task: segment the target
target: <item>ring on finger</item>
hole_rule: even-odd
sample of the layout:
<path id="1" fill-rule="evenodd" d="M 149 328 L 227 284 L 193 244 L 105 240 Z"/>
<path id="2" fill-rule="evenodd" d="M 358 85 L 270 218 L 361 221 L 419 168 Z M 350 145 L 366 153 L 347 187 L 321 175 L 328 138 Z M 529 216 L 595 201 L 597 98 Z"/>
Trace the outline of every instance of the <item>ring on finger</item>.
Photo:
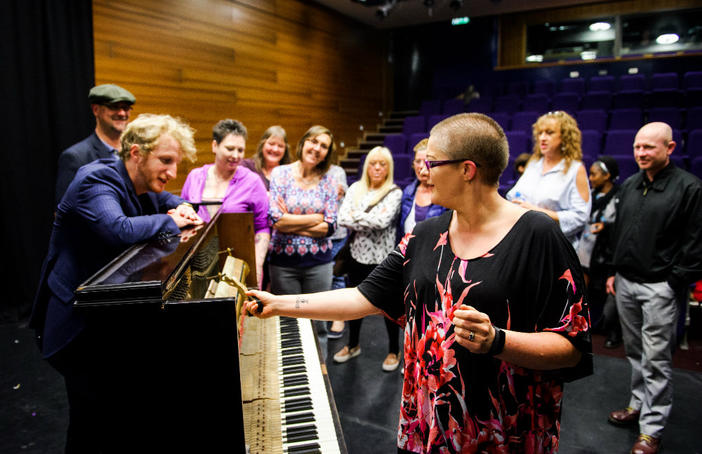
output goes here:
<path id="1" fill-rule="evenodd" d="M 473 342 L 475 338 L 475 334 L 474 331 L 470 330 L 469 333 L 468 340 L 471 342 Z"/>

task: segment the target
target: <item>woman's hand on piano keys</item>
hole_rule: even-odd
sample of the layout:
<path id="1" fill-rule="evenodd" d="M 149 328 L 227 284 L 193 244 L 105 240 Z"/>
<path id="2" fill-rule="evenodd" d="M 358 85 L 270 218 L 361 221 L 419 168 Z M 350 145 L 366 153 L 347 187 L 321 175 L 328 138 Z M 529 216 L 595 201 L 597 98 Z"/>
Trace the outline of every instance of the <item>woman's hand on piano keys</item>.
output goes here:
<path id="1" fill-rule="evenodd" d="M 260 318 L 267 318 L 274 315 L 272 307 L 272 300 L 274 296 L 270 293 L 258 290 L 248 290 L 246 294 L 249 298 L 245 303 L 245 308 L 247 315 L 251 315 Z"/>

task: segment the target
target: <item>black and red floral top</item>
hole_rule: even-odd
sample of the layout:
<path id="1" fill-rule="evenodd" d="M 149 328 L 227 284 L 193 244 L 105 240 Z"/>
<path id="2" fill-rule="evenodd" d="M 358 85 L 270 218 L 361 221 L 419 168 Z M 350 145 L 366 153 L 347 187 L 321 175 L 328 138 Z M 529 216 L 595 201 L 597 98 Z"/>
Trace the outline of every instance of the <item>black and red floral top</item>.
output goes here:
<path id="1" fill-rule="evenodd" d="M 449 211 L 417 225 L 357 289 L 389 317 L 405 327 L 404 353 L 405 367 L 398 437 L 398 451 L 418 453 L 550 453 L 558 450 L 558 445 L 563 382 L 592 373 L 592 363 L 589 315 L 583 296 L 584 285 L 578 259 L 571 245 L 554 222 L 544 214 L 531 211 L 524 214 L 502 240 L 489 253 L 474 259 L 464 260 L 453 255 L 448 236 L 449 225 L 453 212 Z M 494 326 L 521 332 L 553 331 L 562 334 L 584 354 L 577 367 L 552 371 L 539 371 L 522 368 L 489 356 L 471 353 L 454 340 L 452 315 L 463 303 L 489 315 Z"/>

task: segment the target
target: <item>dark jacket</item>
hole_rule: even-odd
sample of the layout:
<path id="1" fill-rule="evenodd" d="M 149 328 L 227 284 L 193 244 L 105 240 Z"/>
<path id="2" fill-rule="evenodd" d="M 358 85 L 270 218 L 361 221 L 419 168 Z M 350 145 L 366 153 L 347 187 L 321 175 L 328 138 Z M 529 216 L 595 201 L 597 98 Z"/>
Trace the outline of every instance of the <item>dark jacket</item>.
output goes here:
<path id="1" fill-rule="evenodd" d="M 36 329 L 38 334 L 43 334 L 42 352 L 46 358 L 62 349 L 84 329 L 84 322 L 82 316 L 73 312 L 74 289 L 132 244 L 150 239 L 160 234 L 176 233 L 180 231 L 175 222 L 166 212 L 184 201 L 169 193 L 146 193 L 145 197 L 138 198 L 123 162 L 110 158 L 92 163 L 81 168 L 57 208 L 47 256 L 42 267 L 40 281 L 29 325 Z"/>
<path id="2" fill-rule="evenodd" d="M 398 243 L 404 235 L 404 225 L 414 203 L 415 194 L 420 181 L 415 179 L 414 181 L 404 188 L 401 203 L 401 211 L 399 219 L 398 217 L 397 240 Z M 431 204 L 427 213 L 427 218 L 435 217 L 443 213 L 447 209 L 439 205 Z"/>
<path id="3" fill-rule="evenodd" d="M 56 204 L 58 204 L 80 167 L 84 165 L 99 159 L 114 158 L 111 148 L 101 141 L 94 131 L 90 136 L 66 149 L 59 155 L 55 196 Z"/>
<path id="4" fill-rule="evenodd" d="M 618 195 L 617 212 L 613 237 L 613 269 L 631 281 L 645 283 L 666 281 L 675 290 L 702 278 L 702 182 L 691 174 L 678 168 L 672 162 L 657 174 L 651 183 L 646 176 L 645 172 L 641 171 L 627 179 L 622 185 Z"/>

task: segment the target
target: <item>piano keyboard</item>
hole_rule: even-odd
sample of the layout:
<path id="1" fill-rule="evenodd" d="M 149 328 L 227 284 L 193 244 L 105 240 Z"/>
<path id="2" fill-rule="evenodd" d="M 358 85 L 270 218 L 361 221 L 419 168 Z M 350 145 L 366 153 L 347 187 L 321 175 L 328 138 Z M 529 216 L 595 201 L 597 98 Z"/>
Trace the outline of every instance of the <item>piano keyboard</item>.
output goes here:
<path id="1" fill-rule="evenodd" d="M 251 453 L 282 453 L 296 454 L 317 453 L 346 454 L 345 446 L 331 391 L 325 378 L 326 372 L 320 358 L 316 337 L 310 320 L 275 317 L 263 320 L 246 316 L 240 358 L 242 378 L 242 388 L 246 441 Z"/>
<path id="2" fill-rule="evenodd" d="M 340 453 L 339 444 L 330 406 L 318 353 L 316 340 L 311 321 L 306 319 L 280 318 L 278 322 L 279 345 L 278 354 L 279 362 L 280 406 L 284 453 L 325 453 L 336 454 Z"/>

